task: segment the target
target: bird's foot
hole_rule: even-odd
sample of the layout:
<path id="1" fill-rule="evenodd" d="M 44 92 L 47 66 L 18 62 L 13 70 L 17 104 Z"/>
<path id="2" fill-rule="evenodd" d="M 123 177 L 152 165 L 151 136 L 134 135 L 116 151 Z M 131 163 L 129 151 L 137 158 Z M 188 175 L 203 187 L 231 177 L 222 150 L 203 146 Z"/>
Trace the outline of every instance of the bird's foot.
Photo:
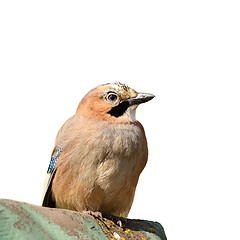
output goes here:
<path id="1" fill-rule="evenodd" d="M 123 226 L 126 225 L 126 219 L 122 217 L 120 217 L 113 215 L 109 214 L 105 214 L 102 216 L 112 221 L 118 226 L 121 228 L 125 227 Z"/>
<path id="2" fill-rule="evenodd" d="M 83 211 L 86 213 L 96 218 L 100 219 L 104 218 L 102 216 L 102 213 L 101 212 L 88 210 L 87 211 Z"/>

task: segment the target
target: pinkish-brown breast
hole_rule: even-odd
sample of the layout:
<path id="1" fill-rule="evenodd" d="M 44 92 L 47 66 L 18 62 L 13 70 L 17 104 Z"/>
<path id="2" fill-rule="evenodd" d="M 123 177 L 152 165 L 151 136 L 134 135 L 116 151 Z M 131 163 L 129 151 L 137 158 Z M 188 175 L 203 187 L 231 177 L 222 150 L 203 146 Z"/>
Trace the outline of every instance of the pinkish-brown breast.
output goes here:
<path id="1" fill-rule="evenodd" d="M 146 163 L 148 154 L 146 137 L 142 126 L 139 122 L 120 124 L 106 124 L 106 121 L 101 121 L 90 119 L 76 115 L 66 123 L 60 131 L 57 138 L 56 143 L 58 145 L 62 144 L 62 152 L 58 162 L 56 175 L 53 181 L 52 189 L 54 197 L 58 207 L 76 210 L 78 211 L 87 210 L 98 211 L 126 217 L 131 207 L 138 178 Z"/>

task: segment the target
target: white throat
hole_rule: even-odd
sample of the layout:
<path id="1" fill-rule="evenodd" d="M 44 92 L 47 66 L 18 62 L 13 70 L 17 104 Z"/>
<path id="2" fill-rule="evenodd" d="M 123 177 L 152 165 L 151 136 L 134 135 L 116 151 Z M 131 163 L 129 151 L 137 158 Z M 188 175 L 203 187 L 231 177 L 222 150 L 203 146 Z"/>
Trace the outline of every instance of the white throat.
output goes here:
<path id="1" fill-rule="evenodd" d="M 129 107 L 127 107 L 129 108 L 125 111 L 124 116 L 126 116 L 133 121 L 136 121 L 136 110 L 138 106 L 139 105 L 134 105 Z"/>

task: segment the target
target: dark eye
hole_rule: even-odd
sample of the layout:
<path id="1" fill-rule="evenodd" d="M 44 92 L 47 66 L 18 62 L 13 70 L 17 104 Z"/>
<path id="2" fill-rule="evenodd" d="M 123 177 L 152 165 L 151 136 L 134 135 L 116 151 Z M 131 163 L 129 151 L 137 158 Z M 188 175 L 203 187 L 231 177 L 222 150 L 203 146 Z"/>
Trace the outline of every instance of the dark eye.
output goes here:
<path id="1" fill-rule="evenodd" d="M 106 96 L 106 100 L 110 102 L 115 102 L 118 98 L 118 96 L 114 93 L 110 93 Z"/>

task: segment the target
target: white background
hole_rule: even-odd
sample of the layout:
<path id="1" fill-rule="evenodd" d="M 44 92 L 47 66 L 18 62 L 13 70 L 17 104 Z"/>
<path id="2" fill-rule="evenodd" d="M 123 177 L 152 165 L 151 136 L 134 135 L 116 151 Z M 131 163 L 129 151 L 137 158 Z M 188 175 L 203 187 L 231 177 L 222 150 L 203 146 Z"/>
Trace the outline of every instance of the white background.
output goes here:
<path id="1" fill-rule="evenodd" d="M 79 101 L 91 88 L 103 83 L 118 81 L 125 83 L 139 91 L 156 94 L 156 99 L 139 107 L 137 117 L 144 124 L 149 144 L 149 163 L 141 176 L 132 210 L 129 217 L 159 221 L 164 227 L 169 240 L 240 239 L 239 225 L 240 221 L 239 171 L 240 149 L 240 9 L 237 1 L 215 1 L 211 0 L 193 1 L 113 1 L 7 1 L 1 0 L 0 5 L 0 124 L 0 147 L 1 151 L 0 186 L 0 197 L 40 204 L 43 183 L 57 131 L 66 119 L 74 114 Z"/>

